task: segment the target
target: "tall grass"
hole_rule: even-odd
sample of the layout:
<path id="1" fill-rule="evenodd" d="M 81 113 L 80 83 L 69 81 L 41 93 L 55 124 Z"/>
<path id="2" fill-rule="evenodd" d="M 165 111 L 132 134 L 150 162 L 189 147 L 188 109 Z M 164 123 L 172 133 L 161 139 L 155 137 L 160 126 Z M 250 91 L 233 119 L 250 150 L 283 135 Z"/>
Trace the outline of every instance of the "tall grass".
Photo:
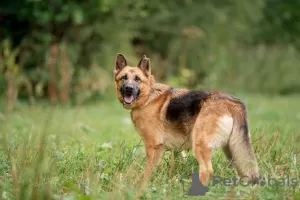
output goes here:
<path id="1" fill-rule="evenodd" d="M 134 199 L 139 187 L 138 181 L 141 177 L 145 162 L 144 147 L 128 118 L 128 113 L 115 101 L 78 108 L 54 107 L 20 107 L 20 110 L 1 120 L 0 167 L 0 199 L 129 199 Z M 255 97 L 244 96 L 248 106 L 253 142 L 259 164 L 261 176 L 276 178 L 287 177 L 300 179 L 300 157 L 299 112 L 294 109 L 300 97 L 275 98 L 271 101 L 261 96 Z M 198 171 L 198 164 L 190 151 L 185 161 L 178 152 L 167 151 L 144 194 L 141 199 L 182 199 L 191 185 L 191 173 Z M 227 187 L 223 185 L 213 186 L 203 199 L 299 199 L 300 195 L 300 183 L 294 187 L 255 186 L 243 187 Z M 213 160 L 213 165 L 216 175 L 230 178 L 236 175 L 221 151 L 216 151 Z M 286 102 L 290 102 L 290 106 L 286 107 Z M 277 109 L 278 113 L 273 110 Z"/>

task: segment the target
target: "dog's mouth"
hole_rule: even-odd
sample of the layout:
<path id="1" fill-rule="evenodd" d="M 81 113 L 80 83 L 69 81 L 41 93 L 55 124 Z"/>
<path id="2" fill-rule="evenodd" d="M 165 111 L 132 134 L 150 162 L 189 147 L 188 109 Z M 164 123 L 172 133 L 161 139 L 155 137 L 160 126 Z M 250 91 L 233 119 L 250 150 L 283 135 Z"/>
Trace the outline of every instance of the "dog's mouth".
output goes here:
<path id="1" fill-rule="evenodd" d="M 135 99 L 134 95 L 132 94 L 125 94 L 123 98 L 124 100 L 124 104 L 132 104 Z"/>
<path id="2" fill-rule="evenodd" d="M 126 86 L 128 87 L 123 86 L 125 87 L 122 87 L 120 91 L 122 95 L 123 99 L 123 104 L 125 104 L 129 105 L 134 103 L 134 102 L 138 97 L 140 93 L 140 90 L 138 88 L 130 87 Z"/>

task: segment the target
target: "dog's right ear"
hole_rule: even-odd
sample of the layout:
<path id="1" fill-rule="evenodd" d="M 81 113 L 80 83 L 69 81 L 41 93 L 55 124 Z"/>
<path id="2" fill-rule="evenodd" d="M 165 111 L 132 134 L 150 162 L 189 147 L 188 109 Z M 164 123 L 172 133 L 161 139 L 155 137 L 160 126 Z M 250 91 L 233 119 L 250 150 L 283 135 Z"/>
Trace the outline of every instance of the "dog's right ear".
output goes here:
<path id="1" fill-rule="evenodd" d="M 149 74 L 151 74 L 150 59 L 145 56 L 147 55 L 144 55 L 141 59 L 138 65 L 139 68 L 144 72 L 146 76 Z"/>
<path id="2" fill-rule="evenodd" d="M 116 57 L 116 62 L 114 72 L 115 75 L 125 67 L 127 66 L 127 62 L 126 59 L 122 54 L 118 53 Z"/>

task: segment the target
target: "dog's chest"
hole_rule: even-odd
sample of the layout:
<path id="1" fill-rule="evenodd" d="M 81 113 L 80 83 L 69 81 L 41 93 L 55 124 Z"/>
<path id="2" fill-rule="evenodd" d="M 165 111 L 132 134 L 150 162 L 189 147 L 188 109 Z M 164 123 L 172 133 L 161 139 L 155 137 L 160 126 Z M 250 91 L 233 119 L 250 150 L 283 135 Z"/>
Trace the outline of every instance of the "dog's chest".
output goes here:
<path id="1" fill-rule="evenodd" d="M 145 114 L 140 112 L 136 113 L 132 112 L 131 115 L 132 120 L 138 133 L 143 139 L 148 140 L 154 140 L 163 142 L 163 143 L 167 149 L 190 149 L 191 147 L 191 142 L 190 135 L 188 134 L 184 134 L 184 131 L 183 131 L 172 126 L 165 126 L 164 122 L 160 120 L 159 121 L 159 117 L 150 116 L 149 113 L 146 116 Z"/>

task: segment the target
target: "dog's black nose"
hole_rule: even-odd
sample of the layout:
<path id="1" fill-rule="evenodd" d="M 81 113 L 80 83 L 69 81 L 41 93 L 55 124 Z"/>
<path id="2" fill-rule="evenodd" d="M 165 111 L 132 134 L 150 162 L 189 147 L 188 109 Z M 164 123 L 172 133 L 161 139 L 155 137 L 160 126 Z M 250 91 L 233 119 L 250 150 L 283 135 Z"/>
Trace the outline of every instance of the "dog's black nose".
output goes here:
<path id="1" fill-rule="evenodd" d="M 125 86 L 125 92 L 132 92 L 133 91 L 133 87 L 131 86 Z"/>

